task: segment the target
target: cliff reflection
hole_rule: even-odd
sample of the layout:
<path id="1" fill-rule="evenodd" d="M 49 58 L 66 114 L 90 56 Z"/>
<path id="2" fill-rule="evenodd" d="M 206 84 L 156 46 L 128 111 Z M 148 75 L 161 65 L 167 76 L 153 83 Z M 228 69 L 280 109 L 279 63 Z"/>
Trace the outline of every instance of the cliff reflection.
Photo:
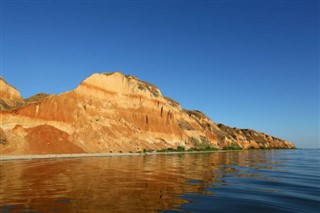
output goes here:
<path id="1" fill-rule="evenodd" d="M 227 176 L 249 177 L 259 175 L 244 171 L 246 167 L 260 169 L 262 165 L 266 164 L 266 169 L 272 169 L 272 166 L 268 166 L 268 162 L 261 162 L 263 152 L 243 151 L 241 152 L 233 152 L 202 154 L 158 155 L 115 157 L 71 159 L 33 160 L 1 162 L 0 204 L 2 212 L 32 211 L 37 212 L 155 212 L 167 209 L 174 209 L 187 202 L 181 195 L 188 193 L 198 193 L 212 195 L 213 192 L 206 191 L 207 186 L 214 187 L 224 184 L 223 178 Z"/>

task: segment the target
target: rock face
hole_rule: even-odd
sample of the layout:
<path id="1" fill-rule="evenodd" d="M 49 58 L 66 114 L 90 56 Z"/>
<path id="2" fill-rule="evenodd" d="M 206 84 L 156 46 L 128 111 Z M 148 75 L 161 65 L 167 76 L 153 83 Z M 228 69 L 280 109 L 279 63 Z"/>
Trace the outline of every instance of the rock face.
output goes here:
<path id="1" fill-rule="evenodd" d="M 169 98 L 163 96 L 156 86 L 140 80 L 133 76 L 126 76 L 119 72 L 111 73 L 93 74 L 82 82 L 76 89 L 57 95 L 47 95 L 41 94 L 23 101 L 14 88 L 5 83 L 4 91 L 1 87 L 1 99 L 11 108 L 2 108 L 1 117 L 0 142 L 0 149 L 3 154 L 37 154 L 60 153 L 75 153 L 122 152 L 135 152 L 145 150 L 156 150 L 164 148 L 174 148 L 178 146 L 183 146 L 187 148 L 208 146 L 220 148 L 231 146 L 237 146 L 245 149 L 250 148 L 296 148 L 293 144 L 271 136 L 251 130 L 231 128 L 220 124 L 216 124 L 201 112 L 182 109 L 180 104 Z"/>
<path id="2" fill-rule="evenodd" d="M 24 104 L 24 102 L 18 90 L 10 85 L 6 82 L 4 80 L 0 75 L 0 111 L 7 110 L 20 106 Z"/>

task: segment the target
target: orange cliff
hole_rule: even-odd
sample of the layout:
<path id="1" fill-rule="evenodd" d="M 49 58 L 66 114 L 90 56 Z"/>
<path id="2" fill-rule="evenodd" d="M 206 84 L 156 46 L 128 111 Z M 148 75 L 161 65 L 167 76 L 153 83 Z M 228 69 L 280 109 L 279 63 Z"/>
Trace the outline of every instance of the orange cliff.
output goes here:
<path id="1" fill-rule="evenodd" d="M 0 111 L 7 110 L 18 106 L 22 106 L 24 103 L 24 101 L 21 96 L 18 90 L 10 85 L 0 76 Z"/>
<path id="2" fill-rule="evenodd" d="M 140 80 L 133 76 L 126 76 L 119 72 L 111 73 L 93 74 L 82 82 L 76 89 L 57 95 L 51 95 L 39 94 L 23 101 L 18 91 L 1 79 L 1 95 L 0 100 L 1 106 L 0 150 L 2 154 L 44 154 L 77 153 L 135 152 L 145 150 L 156 150 L 164 148 L 174 148 L 181 146 L 188 148 L 194 147 L 196 148 L 209 146 L 221 149 L 228 146 L 238 146 L 245 149 L 250 148 L 296 148 L 292 143 L 252 130 L 231 128 L 221 124 L 216 124 L 201 112 L 182 109 L 180 104 L 169 98 L 163 96 L 156 86 Z"/>

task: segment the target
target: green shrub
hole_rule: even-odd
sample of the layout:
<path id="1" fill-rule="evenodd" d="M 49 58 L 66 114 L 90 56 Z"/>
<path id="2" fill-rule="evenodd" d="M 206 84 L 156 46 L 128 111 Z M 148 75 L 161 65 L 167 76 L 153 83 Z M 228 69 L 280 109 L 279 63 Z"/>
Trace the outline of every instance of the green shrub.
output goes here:
<path id="1" fill-rule="evenodd" d="M 184 152 L 189 151 L 187 152 L 192 151 L 215 151 L 220 150 L 216 147 L 214 147 L 210 145 L 205 145 L 207 146 L 202 145 L 201 147 L 192 147 L 186 150 L 187 149 L 183 146 L 177 146 L 177 148 L 176 149 L 172 148 L 166 148 L 158 150 L 156 151 L 159 152 Z"/>
<path id="2" fill-rule="evenodd" d="M 223 147 L 223 150 L 242 150 L 242 149 L 238 144 L 234 143 L 229 146 L 227 146 Z"/>
<path id="3" fill-rule="evenodd" d="M 214 147 L 210 145 L 207 145 L 204 150 L 205 151 L 215 151 L 220 150 L 216 147 Z"/>
<path id="4" fill-rule="evenodd" d="M 196 147 L 192 147 L 187 150 L 188 151 L 216 151 L 220 150 L 216 147 L 210 146 L 212 145 L 206 145 L 208 146 Z"/>
<path id="5" fill-rule="evenodd" d="M 185 147 L 181 146 L 178 146 L 176 150 L 179 152 L 184 152 L 185 151 Z"/>

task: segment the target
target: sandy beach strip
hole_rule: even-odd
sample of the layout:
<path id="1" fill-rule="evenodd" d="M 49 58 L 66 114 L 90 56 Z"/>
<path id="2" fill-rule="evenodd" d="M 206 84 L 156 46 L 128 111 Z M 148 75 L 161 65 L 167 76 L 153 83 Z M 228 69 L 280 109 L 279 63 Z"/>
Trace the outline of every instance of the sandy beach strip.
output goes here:
<path id="1" fill-rule="evenodd" d="M 28 155 L 0 155 L 0 161 L 15 160 L 23 160 L 42 159 L 61 158 L 74 158 L 93 157 L 104 157 L 123 156 L 130 156 L 135 155 L 139 156 L 144 154 L 136 153 L 81 153 L 77 154 L 48 154 Z"/>
<path id="2" fill-rule="evenodd" d="M 207 153 L 222 152 L 226 152 L 226 150 L 220 150 L 218 151 L 202 151 L 182 152 L 161 152 L 131 153 L 90 153 L 70 154 L 49 154 L 29 155 L 4 155 L 0 154 L 0 161 L 24 160 L 41 159 L 45 159 L 64 158 L 74 158 L 95 157 L 108 157 L 129 156 L 137 156 L 154 155 L 158 155 L 179 154 L 196 154 Z"/>

